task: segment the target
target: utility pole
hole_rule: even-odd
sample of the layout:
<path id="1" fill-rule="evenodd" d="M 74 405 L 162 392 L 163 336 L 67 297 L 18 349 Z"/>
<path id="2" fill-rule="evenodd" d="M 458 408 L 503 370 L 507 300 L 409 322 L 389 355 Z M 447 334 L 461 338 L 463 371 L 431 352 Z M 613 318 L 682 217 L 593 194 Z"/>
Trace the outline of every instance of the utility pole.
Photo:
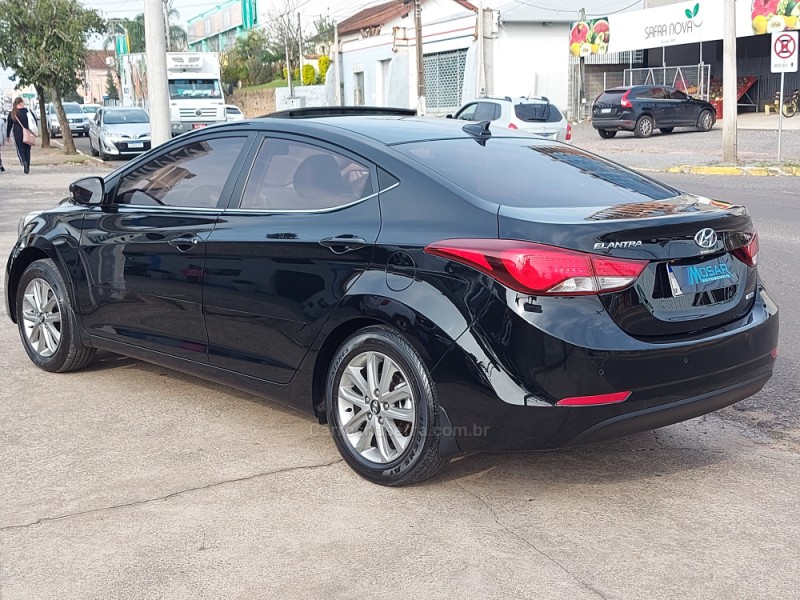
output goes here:
<path id="1" fill-rule="evenodd" d="M 285 51 L 286 55 L 287 77 L 288 84 L 289 98 L 294 96 L 293 90 L 292 75 L 292 71 L 290 59 L 289 48 L 289 40 L 290 22 L 288 12 L 287 14 L 287 19 L 285 37 Z"/>
<path id="2" fill-rule="evenodd" d="M 148 73 L 148 96 L 152 147 L 157 146 L 171 139 L 170 117 L 164 23 L 162 0 L 145 0 L 144 7 L 146 58 L 146 62 Z"/>
<path id="3" fill-rule="evenodd" d="M 738 92 L 737 79 L 737 46 L 735 16 L 735 0 L 724 0 L 724 7 L 723 70 L 723 161 L 729 163 L 735 163 L 738 159 L 737 128 Z"/>
<path id="4" fill-rule="evenodd" d="M 298 62 L 300 74 L 300 84 L 302 85 L 303 78 L 302 74 L 303 68 L 303 61 L 302 40 L 301 17 L 299 10 L 297 14 L 298 32 Z"/>
<path id="5" fill-rule="evenodd" d="M 342 106 L 339 60 L 339 33 L 338 22 L 334 22 L 334 50 L 333 54 L 335 93 L 335 106 Z"/>
<path id="6" fill-rule="evenodd" d="M 584 77 L 585 67 L 584 69 L 585 61 L 585 57 L 581 54 L 578 67 L 579 71 L 578 77 L 579 81 L 579 90 L 577 102 L 577 114 L 576 116 L 578 121 L 582 120 L 583 116 L 583 110 L 585 98 Z M 585 8 L 580 8 L 580 21 L 585 22 L 586 20 L 586 13 Z"/>
<path id="7" fill-rule="evenodd" d="M 483 4 L 483 0 L 478 0 L 477 4 L 478 12 L 478 19 L 477 23 L 478 35 L 478 60 L 476 97 L 482 97 L 486 95 L 486 80 L 485 57 L 485 29 Z"/>
<path id="8" fill-rule="evenodd" d="M 417 90 L 418 94 L 417 105 L 417 114 L 423 117 L 426 113 L 425 82 L 424 73 L 423 43 L 422 34 L 421 7 L 421 0 L 414 0 L 415 4 L 415 40 L 416 52 L 417 74 Z"/>

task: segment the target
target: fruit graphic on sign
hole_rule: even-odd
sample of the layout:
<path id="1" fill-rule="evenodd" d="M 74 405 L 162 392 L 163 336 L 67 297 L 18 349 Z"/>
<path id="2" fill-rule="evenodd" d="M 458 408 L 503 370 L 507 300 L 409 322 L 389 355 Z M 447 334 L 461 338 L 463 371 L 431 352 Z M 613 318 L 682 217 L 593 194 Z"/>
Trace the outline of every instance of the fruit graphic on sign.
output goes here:
<path id="1" fill-rule="evenodd" d="M 798 21 L 800 14 L 800 0 L 753 0 L 751 12 L 752 27 L 753 33 L 758 34 L 772 33 L 792 29 L 800 28 Z"/>
<path id="2" fill-rule="evenodd" d="M 606 17 L 597 19 L 584 21 L 573 22 L 570 29 L 570 53 L 576 57 L 586 57 L 595 54 L 603 54 L 607 52 L 610 35 L 610 26 Z"/>

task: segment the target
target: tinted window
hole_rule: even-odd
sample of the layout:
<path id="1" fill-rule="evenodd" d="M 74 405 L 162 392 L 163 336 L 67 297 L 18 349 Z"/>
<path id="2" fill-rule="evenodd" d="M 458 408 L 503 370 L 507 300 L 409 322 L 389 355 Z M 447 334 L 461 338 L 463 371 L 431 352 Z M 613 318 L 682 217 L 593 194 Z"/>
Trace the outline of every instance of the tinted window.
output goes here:
<path id="1" fill-rule="evenodd" d="M 242 114 L 240 110 L 236 107 L 235 107 L 230 106 L 226 107 L 226 113 L 229 114 L 237 115 Z"/>
<path id="2" fill-rule="evenodd" d="M 676 100 L 687 100 L 688 96 L 683 92 L 679 90 L 671 90 L 670 95 L 669 95 L 671 99 Z"/>
<path id="3" fill-rule="evenodd" d="M 596 103 L 619 105 L 621 101 L 622 96 L 628 90 L 622 89 L 611 89 L 603 92 L 596 101 Z"/>
<path id="4" fill-rule="evenodd" d="M 560 122 L 562 118 L 560 111 L 554 106 L 548 103 L 523 103 L 514 106 L 516 116 L 521 120 L 527 122 L 547 122 L 551 123 Z"/>
<path id="5" fill-rule="evenodd" d="M 114 110 L 105 112 L 104 123 L 107 124 L 142 123 L 149 123 L 149 117 L 145 111 L 137 109 L 132 109 L 128 110 Z"/>
<path id="6" fill-rule="evenodd" d="M 241 204 L 242 208 L 273 210 L 317 210 L 346 205 L 373 193 L 369 168 L 351 159 L 323 148 L 300 142 L 266 138 L 262 144 L 249 175 Z"/>
<path id="7" fill-rule="evenodd" d="M 665 93 L 663 88 L 657 87 L 651 88 L 644 88 L 636 91 L 635 96 L 636 99 L 664 99 L 667 97 Z"/>
<path id="8" fill-rule="evenodd" d="M 246 137 L 230 137 L 191 142 L 151 160 L 122 179 L 117 194 L 117 202 L 122 204 L 214 208 L 218 205 L 223 187 L 246 141 Z"/>
<path id="9" fill-rule="evenodd" d="M 672 197 L 676 195 L 674 191 L 622 167 L 593 156 L 575 147 L 518 138 L 492 138 L 478 143 L 471 139 L 445 140 L 417 142 L 393 146 L 399 151 L 413 158 L 474 195 L 503 205 L 519 207 L 567 207 L 604 206 Z"/>
<path id="10" fill-rule="evenodd" d="M 494 120 L 500 117 L 500 107 L 498 104 L 491 102 L 478 102 L 473 118 L 470 120 L 479 121 Z"/>

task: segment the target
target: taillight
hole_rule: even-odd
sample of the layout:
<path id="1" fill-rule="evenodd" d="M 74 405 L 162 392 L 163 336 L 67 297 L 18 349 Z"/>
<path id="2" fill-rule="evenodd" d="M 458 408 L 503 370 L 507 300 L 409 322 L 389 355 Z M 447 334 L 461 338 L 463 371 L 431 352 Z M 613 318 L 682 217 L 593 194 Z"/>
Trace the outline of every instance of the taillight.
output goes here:
<path id="1" fill-rule="evenodd" d="M 623 95 L 620 102 L 622 108 L 632 108 L 632 105 L 629 99 L 629 97 L 631 90 L 627 90 Z"/>
<path id="2" fill-rule="evenodd" d="M 567 125 L 566 136 L 566 141 L 571 141 L 572 137 L 572 128 L 570 123 L 568 121 Z"/>
<path id="3" fill-rule="evenodd" d="M 631 391 L 623 391 L 606 394 L 564 398 L 555 403 L 559 406 L 595 406 L 613 404 L 623 402 L 631 395 Z"/>
<path id="4" fill-rule="evenodd" d="M 745 245 L 732 251 L 733 254 L 740 260 L 751 267 L 757 266 L 758 259 L 759 245 L 758 236 L 757 232 L 754 232 L 753 236 L 749 242 Z"/>
<path id="5" fill-rule="evenodd" d="M 634 282 L 648 264 L 646 260 L 620 259 L 581 252 L 542 244 L 509 240 L 487 239 L 454 239 L 433 243 L 425 248 L 425 252 L 468 265 L 490 276 L 510 288 L 527 294 L 568 296 L 598 294 L 622 289 Z"/>
<path id="6" fill-rule="evenodd" d="M 509 123 L 508 128 L 517 130 L 518 128 L 513 122 L 511 123 Z"/>

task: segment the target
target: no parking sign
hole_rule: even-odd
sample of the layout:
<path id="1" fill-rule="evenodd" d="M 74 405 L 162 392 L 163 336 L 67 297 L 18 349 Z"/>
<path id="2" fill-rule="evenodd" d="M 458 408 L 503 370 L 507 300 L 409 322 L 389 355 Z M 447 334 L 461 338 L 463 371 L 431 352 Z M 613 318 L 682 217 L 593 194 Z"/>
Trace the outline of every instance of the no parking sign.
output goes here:
<path id="1" fill-rule="evenodd" d="M 772 73 L 796 72 L 798 69 L 798 31 L 784 31 L 772 33 Z"/>

